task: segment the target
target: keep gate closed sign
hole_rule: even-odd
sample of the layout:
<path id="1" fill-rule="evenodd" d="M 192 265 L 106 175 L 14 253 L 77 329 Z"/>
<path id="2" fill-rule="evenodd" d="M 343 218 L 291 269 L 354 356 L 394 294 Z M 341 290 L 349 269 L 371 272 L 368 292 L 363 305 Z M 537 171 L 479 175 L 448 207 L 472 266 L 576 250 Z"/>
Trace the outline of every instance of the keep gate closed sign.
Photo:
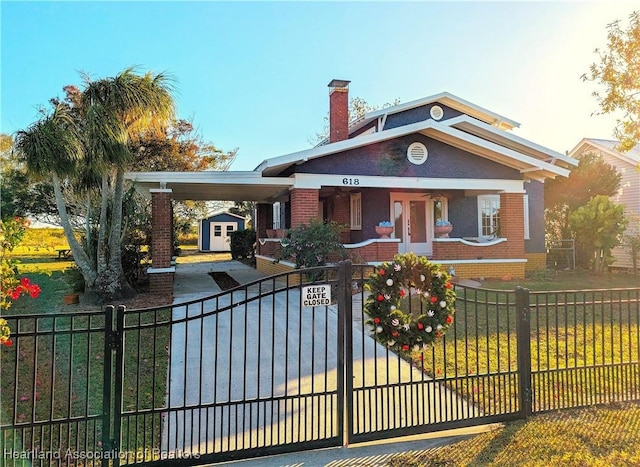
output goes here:
<path id="1" fill-rule="evenodd" d="M 306 286 L 302 288 L 302 296 L 303 306 L 311 307 L 331 305 L 331 288 L 330 284 L 319 284 L 321 285 Z"/>

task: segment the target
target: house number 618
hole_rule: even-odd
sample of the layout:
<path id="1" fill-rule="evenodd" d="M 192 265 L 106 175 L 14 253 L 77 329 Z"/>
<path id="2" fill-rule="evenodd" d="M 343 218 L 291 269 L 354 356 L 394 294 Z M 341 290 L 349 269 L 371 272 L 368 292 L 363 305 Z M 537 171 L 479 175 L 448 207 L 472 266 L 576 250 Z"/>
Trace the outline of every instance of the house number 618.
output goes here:
<path id="1" fill-rule="evenodd" d="M 343 178 L 342 181 L 343 185 L 359 185 L 360 182 L 358 178 Z"/>

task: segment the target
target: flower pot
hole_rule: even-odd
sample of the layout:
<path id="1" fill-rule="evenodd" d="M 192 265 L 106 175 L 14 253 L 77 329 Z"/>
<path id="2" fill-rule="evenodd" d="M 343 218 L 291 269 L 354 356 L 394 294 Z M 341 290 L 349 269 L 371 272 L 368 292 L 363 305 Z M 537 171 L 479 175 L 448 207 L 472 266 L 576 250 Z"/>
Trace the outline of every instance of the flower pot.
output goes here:
<path id="1" fill-rule="evenodd" d="M 376 233 L 381 237 L 379 238 L 390 238 L 389 236 L 393 231 L 393 227 L 387 226 L 376 226 L 375 229 Z"/>
<path id="2" fill-rule="evenodd" d="M 274 238 L 275 236 L 275 230 L 273 229 L 266 229 L 266 234 L 268 238 Z"/>
<path id="3" fill-rule="evenodd" d="M 75 293 L 70 293 L 72 294 L 67 294 L 63 296 L 63 301 L 65 305 L 68 305 L 75 304 L 79 303 L 79 294 Z"/>
<path id="4" fill-rule="evenodd" d="M 447 238 L 449 237 L 449 233 L 453 230 L 453 226 L 451 225 L 446 225 L 444 226 L 435 226 L 434 229 L 434 233 L 440 238 Z"/>

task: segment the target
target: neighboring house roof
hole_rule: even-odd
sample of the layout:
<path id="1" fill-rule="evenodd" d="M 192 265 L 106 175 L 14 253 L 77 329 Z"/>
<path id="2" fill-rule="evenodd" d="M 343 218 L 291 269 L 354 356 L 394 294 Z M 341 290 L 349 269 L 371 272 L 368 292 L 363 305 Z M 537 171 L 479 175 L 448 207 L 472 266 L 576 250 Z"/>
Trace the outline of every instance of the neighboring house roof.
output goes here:
<path id="1" fill-rule="evenodd" d="M 640 144 L 638 144 L 628 151 L 624 152 L 620 152 L 615 148 L 619 145 L 619 141 L 613 140 L 590 138 L 583 138 L 568 154 L 572 157 L 578 154 L 581 154 L 591 146 L 592 147 L 606 152 L 613 156 L 631 164 L 636 165 L 640 164 Z"/>
<path id="2" fill-rule="evenodd" d="M 558 175 L 568 176 L 569 172 L 566 166 L 577 166 L 577 161 L 564 155 L 487 124 L 467 115 L 463 115 L 443 121 L 429 119 L 406 125 L 316 147 L 263 161 L 255 170 L 266 176 L 276 175 L 290 166 L 300 164 L 312 159 L 317 158 L 415 133 L 419 133 L 521 171 L 526 178 L 537 179 L 552 178 Z"/>

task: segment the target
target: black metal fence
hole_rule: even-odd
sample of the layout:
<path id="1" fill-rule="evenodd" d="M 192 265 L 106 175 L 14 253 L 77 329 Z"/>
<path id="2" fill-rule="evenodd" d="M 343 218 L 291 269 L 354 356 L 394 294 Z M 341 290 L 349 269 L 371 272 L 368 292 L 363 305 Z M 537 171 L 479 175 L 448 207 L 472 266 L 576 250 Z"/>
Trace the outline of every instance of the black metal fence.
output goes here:
<path id="1" fill-rule="evenodd" d="M 455 323 L 440 342 L 401 358 L 373 339 L 362 310 L 367 294 L 363 286 L 374 267 L 345 264 L 277 275 L 198 301 L 144 310 L 108 307 L 98 312 L 36 314 L 6 317 L 13 331 L 14 347 L 2 349 L 0 441 L 4 465 L 70 465 L 197 464 L 324 447 L 521 418 L 532 413 L 620 401 L 640 401 L 640 288 L 588 291 L 539 292 L 486 290 L 457 286 Z M 420 314 L 421 302 L 410 290 L 405 300 L 409 311 Z M 329 288 L 332 303 L 326 304 L 320 295 Z"/>

